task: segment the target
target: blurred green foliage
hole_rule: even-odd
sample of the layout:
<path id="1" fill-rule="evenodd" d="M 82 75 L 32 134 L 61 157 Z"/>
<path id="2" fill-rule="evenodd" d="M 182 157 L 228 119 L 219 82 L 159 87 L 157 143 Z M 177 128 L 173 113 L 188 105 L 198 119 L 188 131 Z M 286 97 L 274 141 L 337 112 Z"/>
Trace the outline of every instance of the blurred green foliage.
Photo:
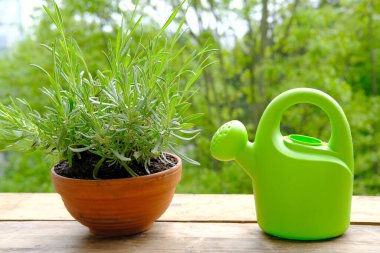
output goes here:
<path id="1" fill-rule="evenodd" d="M 193 97 L 193 111 L 206 113 L 198 123 L 203 130 L 202 135 L 191 145 L 184 147 L 186 153 L 201 163 L 201 167 L 184 166 L 182 181 L 177 192 L 206 193 L 250 193 L 252 189 L 250 180 L 238 166 L 232 163 L 221 163 L 214 160 L 209 153 L 210 139 L 218 127 L 225 122 L 234 119 L 242 121 L 248 128 L 250 139 L 254 140 L 255 131 L 263 111 L 271 99 L 281 92 L 294 87 L 313 87 L 327 92 L 341 104 L 349 120 L 353 137 L 355 157 L 355 194 L 380 195 L 380 81 L 379 77 L 380 61 L 380 1 L 370 0 L 245 0 L 239 1 L 217 0 L 193 0 L 186 16 L 187 28 L 182 39 L 191 43 L 189 48 L 181 54 L 186 54 L 206 43 L 213 45 L 218 51 L 213 60 L 218 62 L 204 72 L 197 84 L 199 88 L 198 94 Z M 50 54 L 38 44 L 54 41 L 56 31 L 50 27 L 48 19 L 39 8 L 35 14 L 37 24 L 28 38 L 14 46 L 9 52 L 0 58 L 0 100 L 7 101 L 7 95 L 26 98 L 42 111 L 46 101 L 41 100 L 39 88 L 47 84 L 44 75 L 28 64 L 35 63 L 47 69 L 51 68 Z M 116 28 L 120 22 L 120 12 L 127 12 L 135 7 L 128 1 L 112 0 L 82 1 L 62 0 L 61 6 L 66 26 L 74 35 L 89 61 L 91 70 L 105 63 L 105 58 L 100 53 L 114 37 Z M 40 154 L 27 154 L 14 153 L 6 155 L 0 166 L 0 191 L 51 191 L 49 169 L 52 163 Z M 321 110 L 309 105 L 298 105 L 291 108 L 284 114 L 281 126 L 282 134 L 298 133 L 316 137 L 325 141 L 329 140 L 330 128 L 328 118 Z M 180 1 L 158 1 L 140 0 L 137 10 L 146 17 L 143 26 L 146 33 L 157 29 L 162 13 L 173 9 Z M 184 45 L 183 40 L 178 47 Z"/>

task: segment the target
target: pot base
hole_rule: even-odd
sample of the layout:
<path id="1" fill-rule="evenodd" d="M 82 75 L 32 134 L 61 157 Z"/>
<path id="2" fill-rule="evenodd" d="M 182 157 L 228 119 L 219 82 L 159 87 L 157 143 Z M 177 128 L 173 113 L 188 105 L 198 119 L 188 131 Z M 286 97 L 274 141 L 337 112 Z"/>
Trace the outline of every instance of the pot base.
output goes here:
<path id="1" fill-rule="evenodd" d="M 90 232 L 95 236 L 100 237 L 118 237 L 135 235 L 141 233 L 145 232 L 150 229 L 153 225 L 155 223 L 153 223 L 146 226 L 137 227 L 133 228 L 117 229 L 114 228 L 110 229 L 104 229 L 89 228 Z"/>

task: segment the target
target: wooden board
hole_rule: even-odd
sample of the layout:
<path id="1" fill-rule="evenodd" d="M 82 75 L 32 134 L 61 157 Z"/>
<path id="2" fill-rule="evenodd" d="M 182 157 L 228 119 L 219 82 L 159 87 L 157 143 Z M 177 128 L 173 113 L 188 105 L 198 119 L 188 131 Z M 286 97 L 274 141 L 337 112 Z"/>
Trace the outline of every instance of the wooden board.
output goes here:
<path id="1" fill-rule="evenodd" d="M 342 236 L 334 239 L 322 241 L 311 241 L 305 242 L 299 241 L 283 240 L 266 235 L 258 228 L 257 224 L 248 223 L 244 224 L 238 223 L 204 223 L 162 222 L 156 223 L 150 231 L 136 236 L 106 239 L 93 237 L 85 227 L 74 221 L 31 221 L 27 222 L 0 222 L 0 252 L 4 253 L 9 252 L 26 252 L 30 253 L 41 252 L 52 252 L 56 253 L 67 252 L 89 252 L 93 253 L 110 252 L 197 252 L 268 252 L 295 253 L 299 252 L 318 253 L 328 252 L 361 253 L 380 253 L 380 226 L 370 226 L 354 225 Z"/>
<path id="2" fill-rule="evenodd" d="M 210 195 L 176 194 L 170 207 L 164 215 L 160 219 L 160 221 L 173 221 L 222 222 L 230 222 L 249 223 L 256 222 L 256 218 L 253 195 Z M 58 194 L 54 193 L 28 193 L 24 194 L 14 193 L 0 193 L 0 220 L 6 221 L 31 220 L 73 220 L 65 208 Z M 376 224 L 380 225 L 380 197 L 354 196 L 353 199 L 351 220 L 352 224 Z"/>

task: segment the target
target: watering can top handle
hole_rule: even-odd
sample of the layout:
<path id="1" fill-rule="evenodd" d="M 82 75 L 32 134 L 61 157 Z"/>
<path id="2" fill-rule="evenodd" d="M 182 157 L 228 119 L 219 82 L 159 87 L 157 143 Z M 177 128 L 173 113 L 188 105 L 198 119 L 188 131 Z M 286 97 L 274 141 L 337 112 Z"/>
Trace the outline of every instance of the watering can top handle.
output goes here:
<path id="1" fill-rule="evenodd" d="M 276 137 L 281 136 L 280 128 L 280 124 L 283 113 L 291 106 L 296 104 L 305 103 L 312 104 L 322 109 L 326 113 L 329 118 L 331 126 L 331 136 L 328 145 L 330 149 L 338 153 L 341 159 L 351 168 L 353 167 L 353 152 L 350 128 L 344 112 L 340 106 L 332 97 L 321 91 L 309 88 L 297 88 L 286 91 L 275 98 L 268 106 L 264 112 L 257 129 L 255 142 L 268 142 L 268 138 L 271 137 L 271 142 L 275 141 Z"/>

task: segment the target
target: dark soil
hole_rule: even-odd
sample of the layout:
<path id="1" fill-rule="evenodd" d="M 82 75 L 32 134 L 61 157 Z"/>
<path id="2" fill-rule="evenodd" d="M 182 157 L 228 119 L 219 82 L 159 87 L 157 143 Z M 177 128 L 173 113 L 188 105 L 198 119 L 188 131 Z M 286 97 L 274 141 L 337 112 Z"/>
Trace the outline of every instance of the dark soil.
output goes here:
<path id="1" fill-rule="evenodd" d="M 72 167 L 69 167 L 68 161 L 64 160 L 59 162 L 54 168 L 55 172 L 59 175 L 70 178 L 83 179 L 93 179 L 93 170 L 95 166 L 100 159 L 100 157 L 91 153 L 87 152 L 83 152 L 80 156 L 74 156 L 72 163 Z M 105 162 L 100 168 L 97 177 L 100 179 L 110 179 L 127 178 L 131 177 L 125 169 L 119 165 L 111 165 Z M 152 158 L 150 162 L 149 168 L 150 174 L 152 174 L 166 170 L 174 166 L 172 165 L 177 163 L 177 159 L 169 154 L 165 154 L 167 160 L 171 161 L 174 164 L 164 163 L 158 159 Z M 148 175 L 148 174 L 145 170 L 143 165 L 137 164 L 136 162 L 132 162 L 127 165 L 139 176 Z"/>

